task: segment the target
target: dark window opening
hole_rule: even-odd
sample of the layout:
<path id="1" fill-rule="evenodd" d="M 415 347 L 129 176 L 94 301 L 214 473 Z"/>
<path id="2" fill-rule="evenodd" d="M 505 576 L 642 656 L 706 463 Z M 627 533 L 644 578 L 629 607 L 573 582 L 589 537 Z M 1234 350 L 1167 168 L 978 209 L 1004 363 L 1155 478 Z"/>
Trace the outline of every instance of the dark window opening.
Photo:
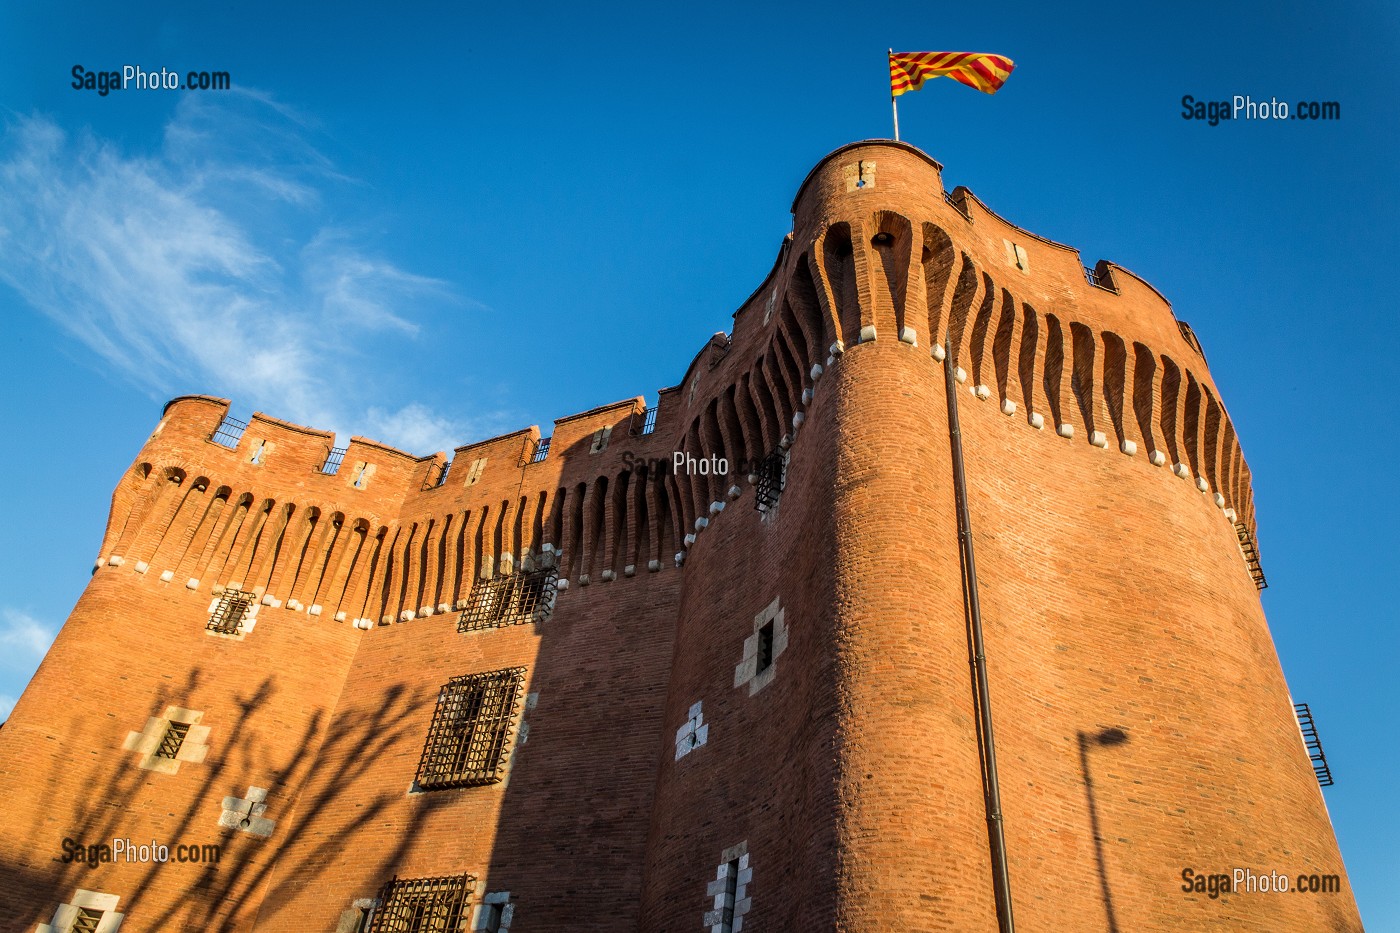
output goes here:
<path id="1" fill-rule="evenodd" d="M 770 620 L 759 629 L 758 634 L 757 673 L 761 673 L 772 666 L 774 650 L 774 621 Z"/>
<path id="2" fill-rule="evenodd" d="M 454 678 L 442 687 L 418 769 L 417 784 L 430 789 L 484 785 L 499 782 L 512 729 L 517 702 L 524 683 L 525 668 L 519 667 Z"/>

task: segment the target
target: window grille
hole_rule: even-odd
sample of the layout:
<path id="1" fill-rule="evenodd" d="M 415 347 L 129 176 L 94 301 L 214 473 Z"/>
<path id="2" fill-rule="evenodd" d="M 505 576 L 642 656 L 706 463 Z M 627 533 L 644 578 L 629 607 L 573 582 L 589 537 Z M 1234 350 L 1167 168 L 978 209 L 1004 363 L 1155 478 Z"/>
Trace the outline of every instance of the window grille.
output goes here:
<path id="1" fill-rule="evenodd" d="M 544 621 L 551 614 L 558 572 L 556 567 L 495 577 L 477 581 L 469 597 L 468 605 L 459 619 L 458 632 L 474 631 L 509 625 Z"/>
<path id="2" fill-rule="evenodd" d="M 239 632 L 253 601 L 253 594 L 227 588 L 221 596 L 217 605 L 206 626 L 208 630 L 221 634 L 233 635 Z"/>
<path id="3" fill-rule="evenodd" d="M 190 724 L 181 722 L 170 722 L 155 753 L 156 757 L 175 760 L 180 749 L 190 728 Z"/>
<path id="4" fill-rule="evenodd" d="M 767 511 L 776 506 L 785 485 L 786 457 L 783 451 L 779 450 L 765 457 L 759 465 L 755 505 L 760 512 Z"/>
<path id="5" fill-rule="evenodd" d="M 248 423 L 227 415 L 216 429 L 210 440 L 230 448 L 236 447 Z"/>
<path id="6" fill-rule="evenodd" d="M 468 899 L 477 879 L 468 874 L 427 878 L 401 879 L 396 877 L 386 884 L 380 895 L 381 906 L 374 910 L 367 933 L 458 933 L 463 929 L 468 913 Z"/>
<path id="7" fill-rule="evenodd" d="M 96 933 L 104 915 L 103 911 L 98 911 L 87 908 L 78 908 L 78 912 L 73 921 L 70 930 L 74 933 Z"/>
<path id="8" fill-rule="evenodd" d="M 455 677 L 442 687 L 417 773 L 417 785 L 431 789 L 498 784 L 512 728 L 516 705 L 524 683 L 525 667 Z"/>
<path id="9" fill-rule="evenodd" d="M 1334 782 L 1308 704 L 1294 704 L 1295 714 L 1298 720 L 1308 754 L 1320 786 L 1325 787 L 1332 786 Z"/>
<path id="10" fill-rule="evenodd" d="M 529 462 L 533 463 L 538 463 L 543 461 L 547 458 L 549 451 L 552 437 L 546 437 L 538 440 L 535 444 L 533 452 Z"/>
<path id="11" fill-rule="evenodd" d="M 629 427 L 629 434 L 633 436 L 654 434 L 659 408 L 646 408 L 639 411 L 633 410 Z"/>
<path id="12" fill-rule="evenodd" d="M 329 449 L 327 457 L 320 469 L 320 472 L 326 475 L 333 475 L 337 474 L 348 448 L 340 448 L 334 447 Z"/>
<path id="13" fill-rule="evenodd" d="M 445 484 L 452 466 L 452 461 L 447 461 L 435 475 L 434 470 L 437 469 L 435 464 L 430 464 L 426 473 L 423 485 L 424 490 L 439 488 Z"/>

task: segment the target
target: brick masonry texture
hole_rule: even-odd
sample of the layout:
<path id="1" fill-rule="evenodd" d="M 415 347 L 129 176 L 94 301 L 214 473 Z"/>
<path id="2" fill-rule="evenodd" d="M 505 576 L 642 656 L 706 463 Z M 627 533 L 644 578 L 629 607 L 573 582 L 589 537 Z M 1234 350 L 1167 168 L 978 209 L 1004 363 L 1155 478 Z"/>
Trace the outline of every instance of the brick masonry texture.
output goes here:
<path id="1" fill-rule="evenodd" d="M 1076 252 L 1006 223 L 963 188 L 945 194 L 938 163 L 909 145 L 876 140 L 836 149 L 801 184 L 773 271 L 660 400 L 653 433 L 636 398 L 558 420 L 546 458 L 535 462 L 536 427 L 428 458 L 354 437 L 337 474 L 322 473 L 332 436 L 257 413 L 232 448 L 213 441 L 229 402 L 201 395 L 175 398 L 117 487 L 92 579 L 0 736 L 0 785 L 9 806 L 0 851 L 0 933 L 30 931 L 81 888 L 119 895 L 123 931 L 327 931 L 392 878 L 472 874 L 475 905 L 488 891 L 509 891 L 516 930 L 677 932 L 699 930 L 719 856 L 741 841 L 761 872 L 746 893 L 745 931 L 995 931 L 996 924 L 957 534 L 943 366 L 956 369 L 1015 911 L 1024 929 L 1361 931 L 1356 906 L 1235 527 L 1255 528 L 1249 469 L 1194 335 L 1150 285 L 1111 262 L 1086 273 Z M 519 667 L 527 672 L 498 783 L 425 792 L 412 785 L 440 687 L 454 676 Z M 456 621 L 479 578 L 551 565 L 559 590 L 548 619 L 460 633 Z M 123 741 L 171 706 L 200 712 L 207 753 L 168 774 L 144 769 Z M 1181 869 L 1339 874 L 1340 893 L 1197 895 L 1181 892 Z M 219 864 L 62 864 L 63 839 L 223 845 Z M 748 476 L 675 475 L 659 467 L 677 451 L 747 463 L 786 450 L 787 480 L 775 507 L 760 513 Z M 734 683 L 758 614 L 782 607 L 781 658 L 761 690 Z M 230 586 L 255 596 L 256 628 L 231 638 L 205 632 L 211 600 Z M 221 825 L 222 802 L 261 787 L 275 824 L 266 838 Z M 708 741 L 678 757 L 675 732 L 701 702 Z"/>

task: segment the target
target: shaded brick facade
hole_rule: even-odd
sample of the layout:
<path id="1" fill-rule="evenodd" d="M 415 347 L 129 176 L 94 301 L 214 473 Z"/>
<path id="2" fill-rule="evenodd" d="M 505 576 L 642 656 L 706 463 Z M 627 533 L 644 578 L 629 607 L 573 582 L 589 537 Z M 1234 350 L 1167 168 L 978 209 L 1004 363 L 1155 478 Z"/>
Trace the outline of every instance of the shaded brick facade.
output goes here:
<path id="1" fill-rule="evenodd" d="M 802 183 L 774 270 L 661 399 L 651 432 L 639 398 L 558 420 L 545 457 L 535 428 L 423 459 L 355 437 L 334 474 L 324 472 L 332 436 L 256 414 L 232 446 L 215 440 L 229 403 L 200 395 L 175 399 L 117 487 L 94 576 L 0 736 L 0 777 L 10 822 L 0 846 L 0 933 L 69 922 L 84 903 L 124 930 L 354 931 L 391 879 L 470 877 L 457 927 L 544 931 L 991 931 L 996 929 L 952 479 L 944 366 L 956 367 L 1015 911 L 1023 929 L 1360 931 L 1360 921 L 1239 538 L 1255 528 L 1249 469 L 1193 333 L 1149 285 L 1111 262 L 1086 271 L 1075 251 L 1007 224 L 963 188 L 945 195 L 938 163 L 906 144 L 872 140 L 830 153 Z M 1185 894 L 1184 868 L 1339 875 L 1333 894 Z M 222 846 L 221 861 L 82 865 L 59 862 L 64 840 Z M 430 725 L 446 748 L 499 749 L 468 786 L 417 786 Z M 776 501 L 755 509 L 758 474 L 695 475 L 656 469 L 676 452 L 782 466 L 762 479 Z M 533 590 L 526 611 L 487 602 L 479 581 L 512 574 L 549 576 L 549 593 Z M 522 687 L 503 700 L 442 691 L 455 677 L 524 668 Z M 208 624 L 230 592 L 250 594 L 256 608 Z"/>

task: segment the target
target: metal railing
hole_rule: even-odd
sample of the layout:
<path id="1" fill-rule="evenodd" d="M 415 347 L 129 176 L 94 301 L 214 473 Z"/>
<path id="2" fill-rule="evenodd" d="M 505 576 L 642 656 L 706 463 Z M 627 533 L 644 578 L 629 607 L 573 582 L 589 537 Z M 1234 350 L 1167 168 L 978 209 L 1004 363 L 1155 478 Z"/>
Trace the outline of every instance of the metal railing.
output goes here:
<path id="1" fill-rule="evenodd" d="M 438 469 L 435 464 L 430 464 L 424 479 L 423 489 L 428 490 L 442 487 L 447 480 L 453 461 L 448 461 Z"/>
<path id="2" fill-rule="evenodd" d="M 211 437 L 212 441 L 228 448 L 235 448 L 247 427 L 247 423 L 231 416 L 225 416 Z"/>
<path id="3" fill-rule="evenodd" d="M 1091 285 L 1111 292 L 1117 294 L 1118 290 L 1112 281 L 1112 279 L 1107 269 L 1100 273 L 1096 268 L 1085 266 L 1083 268 L 1087 283 Z"/>
<path id="4" fill-rule="evenodd" d="M 1261 564 L 1257 545 L 1247 525 L 1242 522 L 1236 522 L 1234 526 L 1237 535 L 1237 539 L 1248 570 L 1256 585 L 1257 589 L 1262 590 L 1268 586 Z"/>
<path id="5" fill-rule="evenodd" d="M 1324 753 L 1308 703 L 1293 704 L 1295 712 L 1314 771 L 1320 786 L 1325 787 L 1332 786 L 1334 782 Z"/>
<path id="6" fill-rule="evenodd" d="M 755 506 L 758 511 L 765 512 L 776 506 L 785 485 L 786 463 L 785 453 L 780 449 L 764 458 L 759 465 L 755 501 Z"/>
<path id="7" fill-rule="evenodd" d="M 529 461 L 531 463 L 538 463 L 547 459 L 552 439 L 552 437 L 544 437 L 535 442 L 534 449 Z"/>

